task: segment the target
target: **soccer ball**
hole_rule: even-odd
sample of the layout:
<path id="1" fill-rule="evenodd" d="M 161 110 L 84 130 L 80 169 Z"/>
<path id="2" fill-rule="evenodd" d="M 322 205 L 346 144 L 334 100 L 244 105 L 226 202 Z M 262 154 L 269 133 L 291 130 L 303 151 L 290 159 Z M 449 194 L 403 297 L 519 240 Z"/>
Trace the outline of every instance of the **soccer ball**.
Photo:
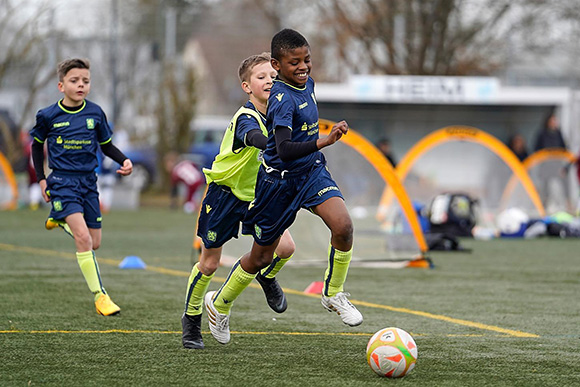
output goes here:
<path id="1" fill-rule="evenodd" d="M 497 217 L 497 225 L 501 233 L 507 236 L 522 236 L 529 221 L 529 216 L 522 210 L 518 208 L 510 208 L 501 212 Z"/>
<path id="2" fill-rule="evenodd" d="M 402 377 L 409 373 L 415 366 L 418 354 L 418 350 L 415 342 L 409 333 L 401 329 L 393 327 L 389 327 L 380 330 L 373 335 L 369 341 L 367 347 L 367 361 L 373 371 L 381 376 L 392 378 Z"/>

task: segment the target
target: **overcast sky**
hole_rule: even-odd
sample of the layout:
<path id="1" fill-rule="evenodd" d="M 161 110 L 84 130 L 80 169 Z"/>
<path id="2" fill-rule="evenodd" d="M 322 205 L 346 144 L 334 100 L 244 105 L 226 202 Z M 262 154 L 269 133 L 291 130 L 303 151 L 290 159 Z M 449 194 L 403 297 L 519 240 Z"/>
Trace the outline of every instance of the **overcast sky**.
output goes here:
<path id="1" fill-rule="evenodd" d="M 24 15 L 30 13 L 34 13 L 38 12 L 39 7 L 46 6 L 52 8 L 53 14 L 49 12 L 46 15 L 46 20 L 47 26 L 53 22 L 57 29 L 66 31 L 74 36 L 80 37 L 93 34 L 100 29 L 106 34 L 110 25 L 111 0 L 54 0 L 50 1 L 42 0 L 26 0 L 18 4 L 19 12 Z M 15 5 L 18 2 L 14 1 Z"/>

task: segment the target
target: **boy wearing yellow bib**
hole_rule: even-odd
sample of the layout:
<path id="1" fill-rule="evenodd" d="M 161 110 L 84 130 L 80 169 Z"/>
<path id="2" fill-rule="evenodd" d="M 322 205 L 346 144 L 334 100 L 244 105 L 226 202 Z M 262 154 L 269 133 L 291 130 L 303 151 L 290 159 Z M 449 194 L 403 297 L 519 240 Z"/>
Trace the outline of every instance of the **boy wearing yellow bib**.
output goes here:
<path id="1" fill-rule="evenodd" d="M 201 331 L 202 304 L 212 277 L 219 266 L 223 244 L 232 238 L 237 238 L 241 223 L 247 212 L 249 204 L 254 198 L 254 191 L 261 158 L 261 151 L 266 148 L 267 141 L 266 118 L 266 106 L 276 72 L 270 64 L 270 56 L 267 52 L 246 58 L 239 67 L 239 75 L 242 89 L 249 95 L 249 101 L 235 113 L 223 137 L 219 154 L 215 157 L 211 169 L 203 169 L 208 185 L 208 190 L 202 203 L 198 221 L 197 234 L 202 240 L 201 252 L 198 263 L 193 267 L 188 283 L 186 295 L 185 311 L 182 317 L 182 343 L 185 348 L 196 349 L 204 349 Z M 287 230 L 282 237 L 272 264 L 261 271 L 256 278 L 264 290 L 268 304 L 274 311 L 281 313 L 286 310 L 287 302 L 284 294 L 275 277 L 279 270 L 291 257 L 296 247 L 290 234 Z M 208 319 L 215 318 L 208 310 Z"/>

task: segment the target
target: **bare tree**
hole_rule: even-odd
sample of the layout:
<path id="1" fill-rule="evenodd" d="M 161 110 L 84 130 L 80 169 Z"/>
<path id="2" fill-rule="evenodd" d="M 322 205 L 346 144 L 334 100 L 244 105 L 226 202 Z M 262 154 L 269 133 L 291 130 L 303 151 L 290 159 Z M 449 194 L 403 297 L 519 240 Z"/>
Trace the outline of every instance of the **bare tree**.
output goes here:
<path id="1" fill-rule="evenodd" d="M 530 31 L 538 31 L 542 15 L 548 4 L 542 1 L 504 0 L 362 0 L 355 1 L 338 0 L 321 0 L 310 3 L 320 17 L 320 35 L 327 46 L 335 48 L 325 60 L 338 59 L 345 68 L 342 72 L 392 74 L 431 75 L 482 75 L 492 73 L 503 65 L 514 42 L 525 42 L 525 38 Z"/>
<path id="2" fill-rule="evenodd" d="M 18 129 L 22 128 L 27 118 L 31 113 L 35 99 L 38 93 L 54 76 L 54 63 L 50 63 L 50 49 L 58 49 L 54 47 L 47 47 L 47 42 L 53 31 L 42 28 L 50 16 L 51 9 L 47 2 L 36 5 L 30 2 L 2 0 L 0 8 L 0 90 L 18 89 L 22 97 L 21 111 L 13 112 L 19 115 L 16 119 Z M 6 156 L 13 165 L 22 158 L 23 152 L 20 140 L 20 131 L 10 131 L 4 123 L 0 132 L 1 141 L 5 144 Z M 28 12 L 21 12 L 24 6 L 28 6 Z"/>
<path id="3" fill-rule="evenodd" d="M 121 3 L 119 12 L 122 22 L 120 58 L 117 62 L 125 64 L 119 69 L 120 115 L 125 122 L 132 122 L 134 117 L 128 116 L 129 111 L 142 117 L 152 118 L 150 126 L 137 128 L 140 138 L 149 137 L 148 143 L 155 147 L 157 158 L 157 170 L 160 175 L 161 188 L 168 187 L 168 175 L 163 162 L 166 155 L 171 152 L 186 153 L 192 141 L 191 124 L 197 108 L 196 83 L 196 76 L 193 70 L 182 64 L 181 55 L 186 42 L 190 38 L 192 25 L 199 12 L 201 0 L 173 0 L 169 1 L 153 0 L 133 0 Z M 176 23 L 169 27 L 166 23 Z M 166 15 L 174 15 L 172 19 Z M 168 43 L 173 47 L 166 47 Z"/>
<path id="4" fill-rule="evenodd" d="M 169 187 L 168 180 L 168 172 L 164 167 L 164 157 L 171 152 L 184 153 L 188 150 L 191 139 L 191 129 L 190 125 L 195 115 L 196 101 L 196 77 L 193 69 L 184 67 L 168 61 L 163 67 L 162 85 L 158 90 L 158 95 L 155 113 L 157 124 L 157 142 L 158 168 L 162 173 L 163 187 Z"/>

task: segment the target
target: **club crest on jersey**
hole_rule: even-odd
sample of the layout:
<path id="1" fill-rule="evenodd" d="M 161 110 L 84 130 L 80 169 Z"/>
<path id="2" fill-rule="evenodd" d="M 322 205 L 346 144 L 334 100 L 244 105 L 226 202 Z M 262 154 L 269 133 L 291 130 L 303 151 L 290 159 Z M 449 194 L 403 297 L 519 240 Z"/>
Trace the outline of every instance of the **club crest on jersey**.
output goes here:
<path id="1" fill-rule="evenodd" d="M 63 140 L 61 136 L 58 136 L 56 140 L 57 145 L 58 144 L 62 144 L 63 142 Z"/>
<path id="2" fill-rule="evenodd" d="M 61 201 L 55 201 L 54 200 L 53 205 L 54 210 L 58 212 L 58 211 L 62 211 L 62 205 Z"/>
<path id="3" fill-rule="evenodd" d="M 95 122 L 93 118 L 87 118 L 86 121 L 87 129 L 94 129 L 95 127 Z"/>
<path id="4" fill-rule="evenodd" d="M 275 96 L 278 101 L 281 102 L 282 99 L 284 95 L 284 93 L 280 93 Z"/>

